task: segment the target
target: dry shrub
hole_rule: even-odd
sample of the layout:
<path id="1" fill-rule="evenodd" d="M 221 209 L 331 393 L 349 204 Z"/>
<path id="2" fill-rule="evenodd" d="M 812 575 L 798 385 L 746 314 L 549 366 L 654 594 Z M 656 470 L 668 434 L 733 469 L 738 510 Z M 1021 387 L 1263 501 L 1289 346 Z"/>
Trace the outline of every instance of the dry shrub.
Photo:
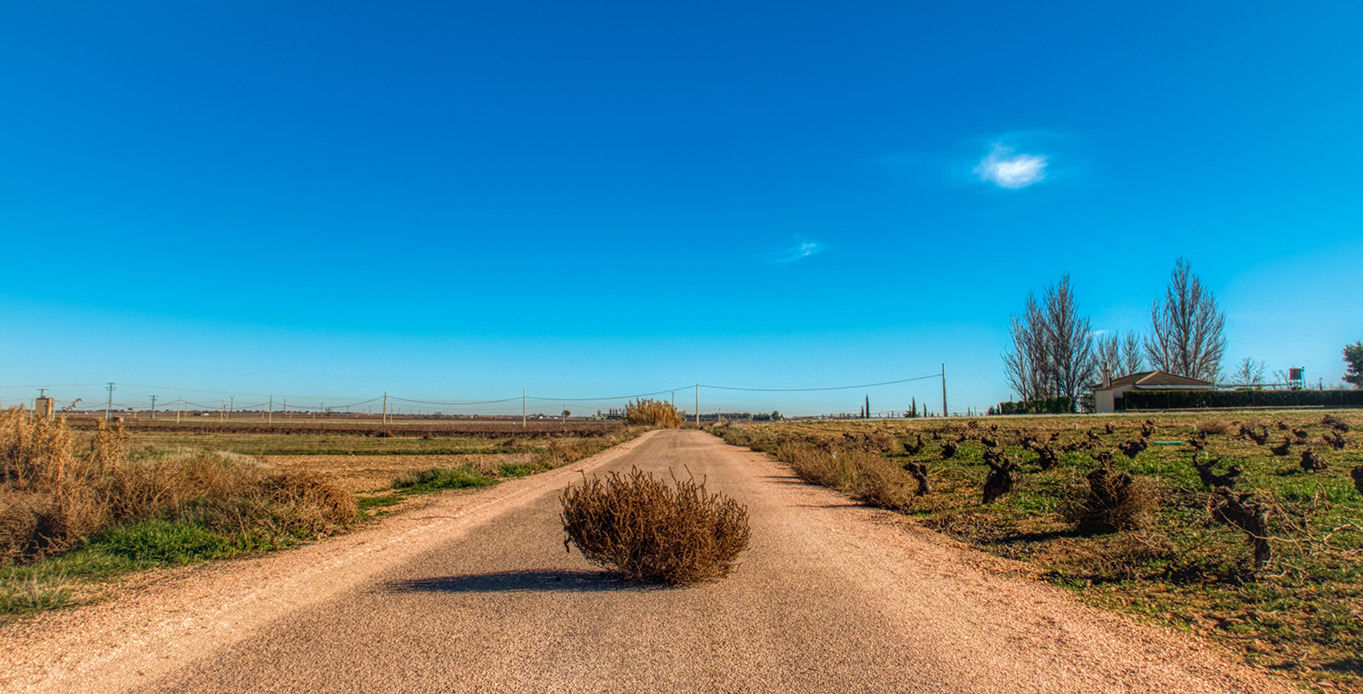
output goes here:
<path id="1" fill-rule="evenodd" d="M 1088 534 L 1106 533 L 1122 530 L 1137 530 L 1149 527 L 1159 504 L 1153 488 L 1144 478 L 1135 478 L 1124 472 L 1118 473 L 1107 465 L 1094 470 L 1087 475 L 1090 488 L 1087 499 L 1073 511 L 1073 515 L 1079 531 Z"/>
<path id="2" fill-rule="evenodd" d="M 900 509 L 909 506 L 911 494 L 906 488 L 907 477 L 900 469 L 879 454 L 856 449 L 846 450 L 836 446 L 831 450 L 808 442 L 798 441 L 787 441 L 778 444 L 772 452 L 776 458 L 789 464 L 794 472 L 804 481 L 846 492 L 854 498 L 873 506 L 892 509 Z"/>
<path id="3" fill-rule="evenodd" d="M 877 429 L 857 437 L 845 447 L 849 449 L 853 449 L 876 453 L 889 453 L 897 451 L 900 446 L 898 439 L 888 432 Z"/>
<path id="4" fill-rule="evenodd" d="M 905 475 L 897 468 L 878 455 L 870 454 L 861 454 L 848 461 L 855 473 L 851 491 L 852 497 L 869 505 L 889 509 L 899 509 L 907 507 L 910 502 L 910 494 L 907 490 Z"/>
<path id="5" fill-rule="evenodd" d="M 1196 432 L 1208 435 L 1221 435 L 1226 433 L 1232 429 L 1231 424 L 1225 420 L 1217 419 L 1197 421 L 1194 428 Z"/>
<path id="6" fill-rule="evenodd" d="M 578 461 L 595 454 L 604 448 L 607 442 L 598 437 L 590 438 L 554 439 L 544 448 L 536 452 L 531 459 L 531 464 L 547 469 L 550 469 Z"/>
<path id="7" fill-rule="evenodd" d="M 636 402 L 629 402 L 626 406 L 626 420 L 629 424 L 636 425 L 654 426 L 668 428 L 677 428 L 681 426 L 682 420 L 680 413 L 671 403 L 646 399 L 641 399 Z"/>
<path id="8" fill-rule="evenodd" d="M 790 464 L 794 472 L 804 481 L 832 488 L 842 488 L 846 476 L 844 469 L 837 459 L 837 454 L 807 443 L 799 442 L 785 442 L 777 445 L 771 452 L 778 459 Z"/>
<path id="9" fill-rule="evenodd" d="M 66 423 L 35 418 L 17 409 L 0 412 L 0 462 L 5 476 L 0 481 L 0 562 L 34 559 L 68 550 L 107 527 L 149 519 L 182 520 L 198 523 L 229 539 L 275 540 L 311 536 L 350 524 L 359 512 L 352 495 L 319 474 L 274 473 L 247 456 L 182 449 L 130 461 L 127 456 L 127 436 L 119 426 L 98 426 L 88 454 L 75 453 Z"/>
<path id="10" fill-rule="evenodd" d="M 611 473 L 605 478 L 584 479 L 583 484 L 567 487 L 561 496 L 563 526 L 569 540 L 591 561 L 633 580 L 681 585 L 722 578 L 732 571 L 738 554 L 747 547 L 750 534 L 745 507 L 726 496 L 706 493 L 704 482 L 697 483 L 694 479 L 675 480 L 673 486 L 633 467 L 628 474 Z"/>

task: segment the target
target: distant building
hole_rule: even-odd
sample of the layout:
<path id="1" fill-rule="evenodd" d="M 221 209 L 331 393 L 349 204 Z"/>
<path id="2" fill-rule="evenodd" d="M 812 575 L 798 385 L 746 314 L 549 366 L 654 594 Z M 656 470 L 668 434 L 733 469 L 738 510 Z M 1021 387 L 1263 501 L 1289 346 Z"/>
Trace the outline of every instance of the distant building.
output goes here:
<path id="1" fill-rule="evenodd" d="M 1211 390 L 1215 387 L 1213 383 L 1198 379 L 1166 373 L 1158 370 L 1135 373 L 1112 380 L 1107 384 L 1095 388 L 1095 411 L 1099 413 L 1109 413 L 1117 411 L 1117 402 L 1129 390 Z"/>

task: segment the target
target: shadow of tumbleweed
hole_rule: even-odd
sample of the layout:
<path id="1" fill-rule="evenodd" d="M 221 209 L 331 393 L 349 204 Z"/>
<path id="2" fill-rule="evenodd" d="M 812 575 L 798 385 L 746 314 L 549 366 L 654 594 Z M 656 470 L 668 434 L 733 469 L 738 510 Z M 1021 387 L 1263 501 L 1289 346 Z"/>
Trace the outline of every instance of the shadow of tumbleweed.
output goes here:
<path id="1" fill-rule="evenodd" d="M 563 570 L 520 570 L 489 573 L 416 579 L 390 582 L 384 586 L 389 592 L 474 593 L 559 592 L 603 592 L 655 590 L 659 587 L 629 582 L 602 572 Z"/>

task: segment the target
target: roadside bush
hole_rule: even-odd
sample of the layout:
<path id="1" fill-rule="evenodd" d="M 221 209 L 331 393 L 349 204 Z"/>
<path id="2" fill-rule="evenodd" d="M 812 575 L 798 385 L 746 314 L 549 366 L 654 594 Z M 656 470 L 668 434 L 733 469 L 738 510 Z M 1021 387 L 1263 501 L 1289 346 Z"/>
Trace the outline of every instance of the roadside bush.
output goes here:
<path id="1" fill-rule="evenodd" d="M 628 474 L 611 473 L 605 478 L 593 478 L 565 489 L 560 498 L 562 507 L 561 520 L 569 541 L 590 561 L 632 580 L 681 585 L 722 578 L 733 570 L 738 554 L 748 546 L 750 533 L 746 507 L 720 494 L 708 494 L 702 481 L 676 480 L 673 486 L 633 467 Z"/>
<path id="2" fill-rule="evenodd" d="M 65 422 L 35 418 L 17 408 L 0 413 L 0 562 L 26 561 L 65 552 L 115 527 L 132 526 L 151 521 L 194 525 L 197 533 L 212 533 L 235 547 L 267 545 L 325 533 L 352 523 L 359 515 L 354 497 L 318 473 L 273 472 L 247 456 L 184 449 L 129 460 L 125 434 L 120 426 L 98 426 L 89 451 L 78 455 Z"/>
<path id="3" fill-rule="evenodd" d="M 636 425 L 654 426 L 668 428 L 677 428 L 681 426 L 682 420 L 680 413 L 671 403 L 646 399 L 641 399 L 635 402 L 626 403 L 626 420 L 629 424 Z"/>
<path id="4" fill-rule="evenodd" d="M 851 492 L 852 497 L 869 505 L 882 508 L 893 509 L 907 508 L 910 501 L 910 494 L 907 490 L 905 476 L 897 467 L 888 463 L 880 455 L 861 455 L 850 461 L 856 471 L 856 475 Z"/>
<path id="5" fill-rule="evenodd" d="M 823 486 L 835 488 L 843 487 L 846 476 L 843 468 L 834 453 L 807 443 L 791 441 L 778 444 L 771 452 L 776 458 L 791 465 L 793 471 L 804 481 Z"/>

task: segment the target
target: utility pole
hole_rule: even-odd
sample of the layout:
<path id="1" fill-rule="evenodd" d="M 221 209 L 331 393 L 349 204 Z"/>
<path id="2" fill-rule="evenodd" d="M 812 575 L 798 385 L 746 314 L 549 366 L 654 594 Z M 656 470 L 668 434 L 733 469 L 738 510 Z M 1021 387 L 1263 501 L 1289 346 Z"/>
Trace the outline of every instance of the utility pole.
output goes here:
<path id="1" fill-rule="evenodd" d="M 108 397 L 106 404 L 105 420 L 107 423 L 110 419 L 110 413 L 112 405 L 112 394 L 116 388 L 114 383 L 110 382 L 107 387 L 108 393 Z"/>
<path id="2" fill-rule="evenodd" d="M 388 394 L 385 390 L 383 397 L 382 421 L 385 426 L 388 422 Z"/>
<path id="3" fill-rule="evenodd" d="M 699 427 L 700 420 L 699 397 L 699 387 L 696 383 L 695 390 L 695 422 Z"/>
<path id="4" fill-rule="evenodd" d="M 183 405 L 182 398 L 177 398 L 177 406 L 176 415 L 177 413 L 176 423 L 180 425 L 183 411 Z"/>
<path id="5" fill-rule="evenodd" d="M 155 410 L 157 395 L 150 395 L 151 405 L 150 418 L 153 422 L 155 418 Z"/>
<path id="6" fill-rule="evenodd" d="M 229 396 L 229 400 L 228 415 L 229 419 L 234 410 L 234 396 Z"/>
<path id="7" fill-rule="evenodd" d="M 522 424 L 523 430 L 527 428 L 527 420 L 526 389 L 527 388 L 523 387 L 522 404 Z"/>
<path id="8" fill-rule="evenodd" d="M 943 416 L 946 417 L 948 412 L 947 405 L 947 395 L 945 375 L 945 366 L 942 362 L 941 369 L 943 407 Z"/>
<path id="9" fill-rule="evenodd" d="M 268 408 L 267 413 L 267 423 L 272 425 L 273 403 L 273 397 L 274 396 L 270 395 Z"/>

